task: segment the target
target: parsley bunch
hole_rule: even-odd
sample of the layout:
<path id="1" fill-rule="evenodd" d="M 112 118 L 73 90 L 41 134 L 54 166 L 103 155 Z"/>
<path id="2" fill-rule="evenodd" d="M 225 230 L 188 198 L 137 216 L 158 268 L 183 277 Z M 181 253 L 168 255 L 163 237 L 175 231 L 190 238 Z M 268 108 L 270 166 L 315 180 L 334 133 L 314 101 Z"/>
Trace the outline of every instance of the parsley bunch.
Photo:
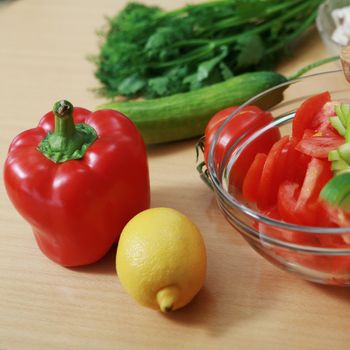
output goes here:
<path id="1" fill-rule="evenodd" d="M 157 7 L 152 7 L 133 2 L 128 4 L 117 16 L 108 19 L 107 30 L 101 33 L 103 40 L 99 55 L 93 59 L 97 67 L 95 74 L 103 86 L 98 90 L 101 95 L 109 97 L 120 95 L 130 98 L 141 96 L 148 98 L 161 97 L 196 89 L 222 81 L 245 72 L 273 68 L 282 52 L 286 52 L 286 46 L 301 35 L 305 30 L 313 24 L 318 6 L 323 0 L 212 0 L 207 2 L 186 6 L 177 10 L 167 12 Z"/>

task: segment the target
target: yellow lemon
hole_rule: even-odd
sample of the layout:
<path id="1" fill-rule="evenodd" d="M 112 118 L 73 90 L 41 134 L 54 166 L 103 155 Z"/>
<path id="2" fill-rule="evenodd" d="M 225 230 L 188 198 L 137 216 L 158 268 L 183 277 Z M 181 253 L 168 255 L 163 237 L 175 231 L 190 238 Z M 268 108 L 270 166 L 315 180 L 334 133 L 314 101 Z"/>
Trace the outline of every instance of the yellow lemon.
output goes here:
<path id="1" fill-rule="evenodd" d="M 126 291 L 142 305 L 165 312 L 181 308 L 190 302 L 204 284 L 206 269 L 206 255 L 204 241 L 198 229 L 186 216 L 171 208 L 151 208 L 140 213 L 130 220 L 123 230 L 118 245 L 116 260 L 116 266 L 119 279 Z"/>

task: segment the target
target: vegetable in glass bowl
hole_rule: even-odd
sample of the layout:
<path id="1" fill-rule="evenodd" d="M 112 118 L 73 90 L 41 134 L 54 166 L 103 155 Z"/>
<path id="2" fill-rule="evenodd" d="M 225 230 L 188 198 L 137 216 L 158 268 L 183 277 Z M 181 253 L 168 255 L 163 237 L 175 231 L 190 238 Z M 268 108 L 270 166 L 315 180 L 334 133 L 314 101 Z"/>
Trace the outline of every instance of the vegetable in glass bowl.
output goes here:
<path id="1" fill-rule="evenodd" d="M 338 159 L 334 159 L 328 154 L 333 154 L 347 143 L 345 135 L 341 135 L 336 119 L 337 115 L 335 106 L 349 101 L 350 89 L 342 70 L 317 74 L 287 82 L 263 92 L 232 111 L 226 120 L 219 125 L 205 147 L 207 172 L 221 211 L 229 222 L 246 240 L 254 249 L 269 261 L 281 268 L 307 280 L 324 284 L 350 286 L 350 215 L 346 207 L 338 201 L 331 201 L 323 191 L 338 174 L 339 166 L 344 164 Z M 233 125 L 242 115 L 251 113 L 252 108 L 261 105 L 261 101 L 282 92 L 284 97 L 282 101 L 268 110 L 255 111 L 258 115 L 271 120 L 246 129 L 242 134 L 227 138 Z M 341 168 L 340 173 L 347 173 L 347 168 Z M 211 135 L 209 128 L 206 137 Z"/>

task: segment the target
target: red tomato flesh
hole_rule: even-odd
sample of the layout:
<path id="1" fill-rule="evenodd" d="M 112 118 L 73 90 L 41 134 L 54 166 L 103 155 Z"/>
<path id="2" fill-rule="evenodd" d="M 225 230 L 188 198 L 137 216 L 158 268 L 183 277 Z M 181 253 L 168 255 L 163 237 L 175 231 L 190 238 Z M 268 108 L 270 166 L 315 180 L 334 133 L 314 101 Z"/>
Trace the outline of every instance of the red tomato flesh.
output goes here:
<path id="1" fill-rule="evenodd" d="M 273 119 L 271 114 L 263 111 L 257 107 L 253 106 L 246 106 L 228 122 L 218 137 L 214 151 L 214 161 L 217 166 L 223 162 L 224 155 L 227 154 L 227 161 L 229 158 L 228 150 L 232 152 L 240 145 L 251 135 L 258 130 L 270 123 Z M 229 182 L 241 190 L 244 178 L 257 153 L 268 153 L 274 143 L 280 139 L 280 134 L 278 128 L 272 128 L 249 144 L 242 152 L 236 161 L 232 169 Z M 209 122 L 205 131 L 205 143 L 204 156 L 206 163 L 208 159 L 208 154 L 216 132 L 223 123 L 238 107 L 234 106 L 223 110 L 217 113 Z"/>
<path id="2" fill-rule="evenodd" d="M 296 183 L 286 181 L 280 185 L 278 193 L 278 198 L 277 205 L 280 216 L 283 221 L 295 224 L 300 224 L 300 221 L 296 213 L 296 209 L 297 199 L 299 195 L 300 191 L 300 185 Z"/>
<path id="3" fill-rule="evenodd" d="M 299 141 L 295 148 L 297 150 L 303 153 L 312 157 L 321 158 L 327 158 L 330 151 L 336 149 L 345 142 L 344 138 L 335 132 L 328 129 L 323 132 L 315 132 L 309 129 L 306 129 L 303 136 L 302 140 Z"/>
<path id="4" fill-rule="evenodd" d="M 332 176 L 331 165 L 329 161 L 326 161 L 315 158 L 312 158 L 308 166 L 304 181 L 300 193 L 297 203 L 296 210 L 303 210 L 306 204 L 310 203 L 314 201 L 318 200 L 319 194 L 324 185 L 330 180 Z"/>
<path id="5" fill-rule="evenodd" d="M 304 101 L 298 109 L 294 118 L 292 128 L 292 136 L 298 140 L 302 139 L 305 130 L 308 129 L 317 130 L 321 125 L 323 120 L 317 118 L 323 115 L 319 113 L 325 104 L 330 101 L 331 97 L 328 91 L 327 91 L 317 95 L 313 96 Z"/>
<path id="6" fill-rule="evenodd" d="M 255 202 L 257 200 L 260 181 L 261 176 L 263 169 L 267 156 L 263 153 L 258 153 L 255 158 L 248 171 L 244 179 L 242 190 L 243 196 L 249 201 Z"/>
<path id="7" fill-rule="evenodd" d="M 248 201 L 255 202 L 261 213 L 273 219 L 304 226 L 333 227 L 350 227 L 350 214 L 331 206 L 318 197 L 325 184 L 332 178 L 331 163 L 328 159 L 328 152 L 336 149 L 346 141 L 340 136 L 330 123 L 329 117 L 335 115 L 334 107 L 341 102 L 331 101 L 328 91 L 310 98 L 301 104 L 296 113 L 292 127 L 292 135 L 290 139 L 286 136 L 275 142 L 266 156 L 260 154 L 256 156 L 245 178 L 243 186 L 243 195 Z M 316 234 L 279 228 L 265 223 L 257 222 L 256 226 L 259 232 L 274 238 L 293 243 L 318 247 L 337 248 L 350 248 L 350 234 L 343 235 L 327 234 Z M 350 274 L 350 258 L 341 256 L 326 256 L 305 254 L 278 247 L 272 247 L 275 254 L 302 266 L 333 274 Z M 331 278 L 330 283 L 334 284 L 343 283 Z"/>
<path id="8" fill-rule="evenodd" d="M 264 210 L 274 205 L 276 202 L 279 183 L 281 180 L 281 175 L 276 171 L 281 171 L 283 168 L 283 166 L 279 166 L 280 156 L 283 148 L 289 140 L 289 136 L 285 136 L 275 143 L 268 154 L 262 173 L 259 186 L 257 204 L 259 209 Z"/>

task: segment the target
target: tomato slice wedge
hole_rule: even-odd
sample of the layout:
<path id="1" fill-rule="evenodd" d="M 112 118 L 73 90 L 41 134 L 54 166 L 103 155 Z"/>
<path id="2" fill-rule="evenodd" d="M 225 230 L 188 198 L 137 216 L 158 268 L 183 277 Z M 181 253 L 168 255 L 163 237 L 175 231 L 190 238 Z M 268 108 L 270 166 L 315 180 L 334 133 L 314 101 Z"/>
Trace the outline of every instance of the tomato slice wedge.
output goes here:
<path id="1" fill-rule="evenodd" d="M 258 153 L 255 157 L 253 162 L 249 168 L 244 180 L 242 188 L 242 193 L 246 200 L 254 202 L 257 200 L 260 181 L 263 169 L 267 156 L 266 154 L 262 153 Z"/>
<path id="2" fill-rule="evenodd" d="M 298 200 L 296 209 L 300 210 L 304 208 L 306 204 L 318 200 L 319 194 L 321 190 L 327 182 L 331 179 L 332 175 L 331 164 L 329 161 L 321 160 L 316 158 L 312 158 L 308 166 L 304 181 L 302 186 Z"/>
<path id="3" fill-rule="evenodd" d="M 290 241 L 290 240 L 292 236 L 289 230 L 287 230 L 281 229 L 269 224 L 261 222 L 258 222 L 256 226 L 258 230 L 260 233 L 273 238 L 285 241 Z M 261 211 L 263 215 L 276 220 L 281 220 L 277 207 L 274 206 L 266 210 Z"/>
<path id="4" fill-rule="evenodd" d="M 255 139 L 246 146 L 237 160 L 233 166 L 230 178 L 230 183 L 234 184 L 237 188 L 241 189 L 242 187 L 245 176 L 257 153 L 263 153 L 267 154 L 270 150 L 275 142 L 280 139 L 280 133 L 278 128 L 272 128 Z M 239 145 L 248 137 L 254 132 L 259 129 L 268 124 L 268 121 L 263 122 L 263 117 L 261 117 L 261 121 L 256 122 L 256 129 L 249 133 L 239 144 Z"/>
<path id="5" fill-rule="evenodd" d="M 320 94 L 311 97 L 304 101 L 298 109 L 295 116 L 293 120 L 292 131 L 293 137 L 298 140 L 302 139 L 305 130 L 308 129 L 316 130 L 321 126 L 322 122 L 321 118 L 322 114 L 319 114 L 325 104 L 330 101 L 331 97 L 329 92 L 327 91 Z M 317 120 L 316 116 L 321 117 Z"/>
<path id="6" fill-rule="evenodd" d="M 280 216 L 283 221 L 300 225 L 319 226 L 333 226 L 325 220 L 327 217 L 325 209 L 326 208 L 319 198 L 319 194 L 322 188 L 325 184 L 331 178 L 332 174 L 329 162 L 315 158 L 312 158 L 308 166 L 303 184 L 301 186 L 297 183 L 289 181 L 284 182 L 279 186 L 277 205 Z"/>
<path id="7" fill-rule="evenodd" d="M 214 161 L 216 165 L 222 163 L 225 154 L 229 157 L 228 151 L 233 152 L 245 140 L 256 131 L 270 123 L 273 119 L 271 113 L 266 112 L 255 106 L 246 106 L 229 121 L 218 137 L 215 147 L 214 154 Z M 257 153 L 268 153 L 274 143 L 280 139 L 280 133 L 278 128 L 274 127 L 262 134 L 249 144 L 245 148 L 234 164 L 230 176 L 230 184 L 242 189 L 243 182 L 247 172 Z M 212 143 L 217 130 L 222 124 L 238 107 L 234 106 L 223 110 L 217 113 L 209 122 L 205 131 L 205 141 L 204 156 L 206 164 L 211 143 Z"/>
<path id="8" fill-rule="evenodd" d="M 308 165 L 311 159 L 311 157 L 295 149 L 296 141 L 297 140 L 291 139 L 291 141 L 286 144 L 285 147 L 288 148 L 288 156 L 287 163 L 285 169 L 285 176 L 283 180 L 297 183 L 301 185 L 303 183 Z"/>
<path id="9" fill-rule="evenodd" d="M 218 163 L 222 161 L 225 151 L 239 139 L 239 137 L 250 131 L 253 132 L 257 130 L 260 125 L 264 125 L 272 121 L 272 117 L 257 107 L 253 106 L 246 106 L 228 122 L 225 128 L 219 136 L 215 148 L 215 162 Z M 205 140 L 206 146 L 204 150 L 204 156 L 206 163 L 208 156 L 210 145 L 214 139 L 216 132 L 219 128 L 233 112 L 234 113 L 240 106 L 232 106 L 220 111 L 213 116 L 208 123 L 205 130 Z M 255 125 L 255 122 L 260 120 L 261 124 L 258 122 L 258 126 Z"/>
<path id="10" fill-rule="evenodd" d="M 272 206 L 276 203 L 277 199 L 277 194 L 280 182 L 282 178 L 282 174 L 278 172 L 284 171 L 284 166 L 279 166 L 280 156 L 283 148 L 289 140 L 289 136 L 284 136 L 278 141 L 273 145 L 268 155 L 264 165 L 260 181 L 258 193 L 257 204 L 259 209 L 265 210 Z"/>
<path id="11" fill-rule="evenodd" d="M 282 220 L 288 223 L 301 224 L 296 211 L 296 207 L 297 201 L 300 191 L 300 185 L 296 183 L 288 181 L 284 181 L 279 187 L 277 205 L 278 211 Z"/>
<path id="12" fill-rule="evenodd" d="M 303 153 L 312 157 L 321 158 L 327 158 L 330 151 L 336 149 L 345 142 L 344 138 L 337 133 L 329 129 L 322 132 L 321 131 L 315 132 L 307 128 L 304 132 L 303 138 L 296 145 L 295 149 Z"/>
<path id="13" fill-rule="evenodd" d="M 291 230 L 287 228 L 282 228 L 276 227 L 272 225 L 260 222 L 258 226 L 259 232 L 271 237 L 285 241 L 297 244 L 310 245 L 314 246 L 320 244 L 317 236 L 312 234 L 304 233 L 305 232 Z M 273 207 L 268 210 L 262 211 L 263 214 L 273 219 L 286 221 L 280 216 L 279 208 Z M 288 254 L 286 250 L 282 248 L 274 247 L 275 252 L 281 254 L 281 255 Z M 290 183 L 286 182 L 284 187 L 290 187 L 292 190 L 295 184 Z"/>
<path id="14" fill-rule="evenodd" d="M 295 208 L 295 212 L 301 225 L 322 226 L 323 218 L 318 217 L 325 214 L 319 198 L 319 194 L 324 185 L 329 181 L 332 176 L 331 166 L 330 162 L 316 158 L 312 158 L 307 168 L 305 178 L 301 188 Z"/>

